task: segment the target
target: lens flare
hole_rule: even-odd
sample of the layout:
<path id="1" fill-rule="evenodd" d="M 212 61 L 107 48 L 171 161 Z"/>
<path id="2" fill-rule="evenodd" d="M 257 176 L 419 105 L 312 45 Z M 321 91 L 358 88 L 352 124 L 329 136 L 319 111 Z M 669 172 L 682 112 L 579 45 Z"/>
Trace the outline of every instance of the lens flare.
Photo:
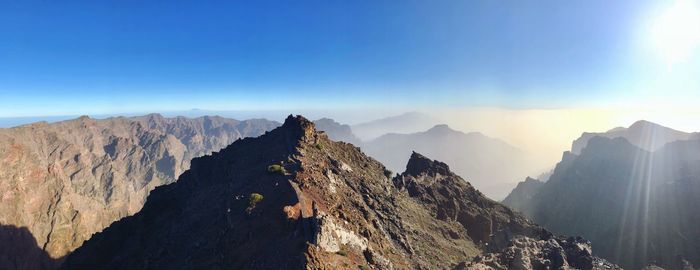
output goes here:
<path id="1" fill-rule="evenodd" d="M 657 18 L 654 22 L 651 31 L 652 44 L 662 58 L 671 66 L 675 63 L 687 61 L 696 52 L 700 46 L 700 10 L 697 3 L 692 0 L 678 0 Z"/>

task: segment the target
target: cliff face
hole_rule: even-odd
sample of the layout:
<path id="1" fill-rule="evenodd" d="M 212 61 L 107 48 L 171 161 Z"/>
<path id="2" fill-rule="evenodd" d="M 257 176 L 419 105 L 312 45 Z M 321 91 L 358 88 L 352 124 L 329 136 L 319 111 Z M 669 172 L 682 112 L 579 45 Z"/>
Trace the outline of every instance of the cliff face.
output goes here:
<path id="1" fill-rule="evenodd" d="M 558 165 L 549 181 L 542 185 L 531 199 L 512 204 L 516 209 L 520 209 L 536 222 L 557 233 L 580 235 L 591 241 L 596 248 L 597 254 L 629 269 L 639 269 L 651 263 L 671 269 L 680 269 L 677 265 L 686 260 L 695 265 L 700 264 L 700 248 L 697 244 L 700 234 L 697 226 L 700 222 L 700 212 L 696 206 L 700 201 L 700 141 L 678 141 L 670 143 L 653 152 L 641 149 L 622 138 L 611 139 L 594 136 L 578 156 L 570 155 Z"/>
<path id="2" fill-rule="evenodd" d="M 94 233 L 100 231 L 119 218 L 133 214 L 140 210 L 149 192 L 157 186 L 173 182 L 183 172 L 189 168 L 189 160 L 194 157 L 204 155 L 220 149 L 241 137 L 258 135 L 279 125 L 268 121 L 240 121 L 215 117 L 189 118 L 164 118 L 158 115 L 149 115 L 144 117 L 95 120 L 87 117 L 51 124 L 39 123 L 0 130 L 0 224 L 26 228 L 35 239 L 39 247 L 51 257 L 60 258 L 79 246 Z M 32 260 L 19 252 L 20 259 Z M 34 269 L 30 264 L 23 269 Z"/>
<path id="3" fill-rule="evenodd" d="M 191 167 L 177 182 L 158 187 L 152 192 L 142 210 L 136 214 L 116 222 L 93 237 L 68 257 L 63 269 L 356 269 L 365 267 L 376 269 L 463 269 L 472 264 L 499 269 L 507 269 L 518 263 L 505 260 L 475 260 L 477 255 L 498 256 L 507 249 L 518 250 L 515 239 L 526 241 L 555 241 L 551 234 L 500 204 L 486 198 L 468 183 L 450 171 L 446 165 L 414 153 L 408 163 L 406 172 L 393 178 L 383 165 L 365 155 L 351 144 L 330 141 L 324 133 L 317 132 L 312 123 L 300 116 L 290 116 L 281 127 L 259 137 L 240 140 L 214 155 L 193 159 Z M 560 261 L 546 264 L 552 266 L 572 266 L 587 269 L 593 268 L 590 250 L 583 248 L 577 254 L 563 252 Z M 520 259 L 539 256 L 548 260 L 553 258 L 546 252 L 520 253 Z M 536 264 L 520 263 L 528 269 L 537 269 Z M 580 246 L 587 247 L 584 240 Z"/>

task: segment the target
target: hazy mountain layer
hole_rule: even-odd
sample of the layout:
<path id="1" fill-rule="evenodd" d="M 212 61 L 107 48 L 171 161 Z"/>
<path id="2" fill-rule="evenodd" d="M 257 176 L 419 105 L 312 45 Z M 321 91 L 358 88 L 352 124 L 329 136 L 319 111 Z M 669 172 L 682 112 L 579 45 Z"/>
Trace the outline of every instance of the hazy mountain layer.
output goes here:
<path id="1" fill-rule="evenodd" d="M 420 152 L 451 164 L 454 171 L 463 176 L 477 188 L 492 198 L 499 199 L 504 198 L 519 180 L 531 173 L 534 169 L 530 165 L 527 155 L 518 149 L 500 140 L 488 137 L 478 132 L 465 133 L 451 129 L 446 125 L 437 125 L 426 131 L 409 134 L 387 134 L 365 144 L 363 148 L 369 155 L 386 164 L 389 169 L 396 171 L 401 171 L 412 151 Z"/>
<path id="2" fill-rule="evenodd" d="M 527 177 L 525 181 L 518 183 L 516 187 L 513 190 L 502 202 L 506 205 L 513 207 L 520 211 L 524 211 L 521 207 L 529 203 L 532 199 L 540 190 L 545 183 L 533 178 Z"/>
<path id="3" fill-rule="evenodd" d="M 612 266 L 591 256 L 589 243 L 581 239 L 559 239 L 500 204 L 486 198 L 468 183 L 450 171 L 447 165 L 413 153 L 404 173 L 391 179 L 383 165 L 365 155 L 351 144 L 330 141 L 325 134 L 316 131 L 313 124 L 302 117 L 289 116 L 282 127 L 261 136 L 237 141 L 220 152 L 193 160 L 191 168 L 174 183 L 156 188 L 139 213 L 116 222 L 92 238 L 70 255 L 63 267 L 67 269 L 387 269 L 461 269 L 472 268 L 509 269 L 520 267 L 524 269 L 559 268 L 605 269 Z"/>
<path id="4" fill-rule="evenodd" d="M 332 119 L 326 118 L 322 118 L 315 121 L 314 122 L 317 130 L 323 131 L 327 134 L 330 139 L 337 141 L 341 141 L 353 144 L 357 146 L 361 146 L 362 144 L 361 140 L 353 134 L 351 127 L 347 125 L 336 122 Z"/>
<path id="5" fill-rule="evenodd" d="M 411 133 L 426 130 L 435 125 L 440 123 L 440 121 L 428 115 L 417 112 L 409 112 L 400 115 L 388 117 L 354 125 L 352 127 L 353 133 L 363 140 L 372 140 L 388 133 Z"/>
<path id="6" fill-rule="evenodd" d="M 95 120 L 87 117 L 50 124 L 43 122 L 0 130 L 0 224 L 27 228 L 41 249 L 53 258 L 60 258 L 79 246 L 94 233 L 100 231 L 114 221 L 140 210 L 149 192 L 157 186 L 173 182 L 183 172 L 189 168 L 191 158 L 207 154 L 220 149 L 242 137 L 257 136 L 279 125 L 275 122 L 260 120 L 239 121 L 217 117 L 185 118 L 164 118 L 159 115 L 150 115 L 142 117 Z M 31 256 L 17 249 L 16 253 L 2 256 L 18 256 L 17 260 L 31 262 Z M 31 264 L 26 269 L 34 269 Z M 24 239 L 16 237 L 9 239 Z"/>
<path id="7" fill-rule="evenodd" d="M 509 197 L 522 199 L 505 201 L 511 206 L 524 212 L 536 222 L 557 233 L 581 235 L 592 241 L 596 248 L 597 254 L 630 269 L 639 269 L 647 264 L 652 263 L 671 269 L 680 269 L 684 258 L 696 265 L 700 264 L 700 231 L 698 227 L 700 221 L 700 173 L 700 141 L 674 141 L 653 152 L 642 149 L 632 144 L 624 138 L 592 137 L 579 156 L 566 153 L 549 180 L 537 190 L 516 189 Z"/>
<path id="8" fill-rule="evenodd" d="M 632 144 L 642 149 L 649 151 L 653 151 L 662 147 L 667 143 L 680 140 L 687 140 L 700 139 L 700 133 L 688 133 L 676 130 L 647 121 L 641 120 L 636 122 L 627 128 L 620 127 L 612 129 L 603 133 L 584 133 L 576 140 L 572 143 L 572 153 L 579 154 L 583 148 L 585 148 L 589 140 L 596 136 L 611 138 L 621 137 L 626 139 Z"/>

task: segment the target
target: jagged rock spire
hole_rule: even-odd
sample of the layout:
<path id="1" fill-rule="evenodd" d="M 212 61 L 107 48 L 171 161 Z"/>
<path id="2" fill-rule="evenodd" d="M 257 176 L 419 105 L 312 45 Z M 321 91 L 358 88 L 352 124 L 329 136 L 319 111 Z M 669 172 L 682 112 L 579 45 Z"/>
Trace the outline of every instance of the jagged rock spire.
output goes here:
<path id="1" fill-rule="evenodd" d="M 416 176 L 425 173 L 432 175 L 436 174 L 440 174 L 445 175 L 450 173 L 449 166 L 442 162 L 430 159 L 414 151 L 411 156 L 407 164 L 405 174 Z"/>
<path id="2" fill-rule="evenodd" d="M 307 140 L 313 137 L 316 132 L 315 125 L 311 121 L 304 117 L 300 115 L 293 116 L 295 115 L 290 114 L 285 120 L 281 128 L 282 129 L 292 133 L 294 137 L 295 135 L 302 140 Z"/>

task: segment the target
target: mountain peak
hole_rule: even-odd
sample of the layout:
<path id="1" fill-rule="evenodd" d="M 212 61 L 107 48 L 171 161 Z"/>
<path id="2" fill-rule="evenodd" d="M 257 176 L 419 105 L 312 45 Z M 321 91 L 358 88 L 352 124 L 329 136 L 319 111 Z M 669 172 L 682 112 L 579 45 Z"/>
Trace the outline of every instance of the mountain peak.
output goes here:
<path id="1" fill-rule="evenodd" d="M 442 162 L 436 160 L 432 160 L 414 151 L 411 156 L 407 164 L 405 174 L 416 176 L 426 173 L 432 175 L 436 174 L 440 174 L 445 175 L 450 173 L 449 166 Z"/>
<path id="2" fill-rule="evenodd" d="M 668 128 L 661 125 L 645 120 L 639 120 L 630 125 L 629 129 L 638 129 L 650 127 L 664 128 Z"/>
<path id="3" fill-rule="evenodd" d="M 295 115 L 290 114 L 285 120 L 283 124 L 280 128 L 286 130 L 293 132 L 298 135 L 302 138 L 307 138 L 311 136 L 316 132 L 315 125 L 311 121 L 300 115 L 293 116 Z"/>
<path id="4" fill-rule="evenodd" d="M 147 114 L 146 117 L 150 119 L 160 119 L 164 118 L 161 114 L 157 113 L 149 113 L 151 114 Z"/>
<path id="5" fill-rule="evenodd" d="M 456 131 L 452 129 L 446 124 L 438 124 L 429 129 L 427 132 L 439 132 L 443 133 L 448 132 L 454 132 Z"/>

